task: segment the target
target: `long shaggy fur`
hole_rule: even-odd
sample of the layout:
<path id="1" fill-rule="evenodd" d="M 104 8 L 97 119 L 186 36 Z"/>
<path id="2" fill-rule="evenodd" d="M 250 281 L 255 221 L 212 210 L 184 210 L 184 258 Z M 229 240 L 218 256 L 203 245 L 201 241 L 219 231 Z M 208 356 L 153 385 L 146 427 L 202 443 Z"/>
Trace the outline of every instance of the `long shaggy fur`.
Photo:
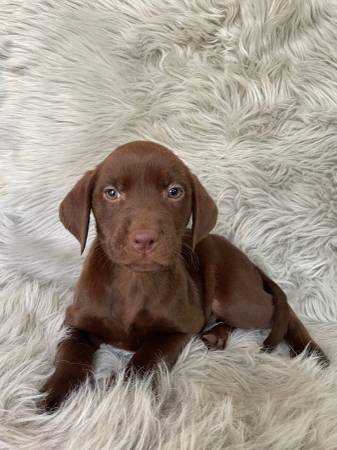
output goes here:
<path id="1" fill-rule="evenodd" d="M 219 449 L 332 450 L 337 448 L 337 372 L 336 368 L 337 314 L 337 2 L 327 0 L 1 0 L 0 11 L 0 292 L 1 299 L 0 358 L 0 449 L 26 449 L 157 449 Z M 200 177 L 218 203 L 220 215 L 217 231 L 228 237 L 284 287 L 290 301 L 333 362 L 325 372 L 317 366 L 314 358 L 289 360 L 285 346 L 270 355 L 258 352 L 264 336 L 258 331 L 234 331 L 225 352 L 207 352 L 200 340 L 191 341 L 171 375 L 162 369 L 158 396 L 151 391 L 148 382 L 135 381 L 108 387 L 105 379 L 112 370 L 121 371 L 129 356 L 103 346 L 98 353 L 95 386 L 85 385 L 53 416 L 37 414 L 35 406 L 39 389 L 51 371 L 56 345 L 63 334 L 62 323 L 65 307 L 71 302 L 72 290 L 82 264 L 78 243 L 59 224 L 57 211 L 60 201 L 80 175 L 97 164 L 117 145 L 135 139 L 150 139 L 171 147 Z"/>

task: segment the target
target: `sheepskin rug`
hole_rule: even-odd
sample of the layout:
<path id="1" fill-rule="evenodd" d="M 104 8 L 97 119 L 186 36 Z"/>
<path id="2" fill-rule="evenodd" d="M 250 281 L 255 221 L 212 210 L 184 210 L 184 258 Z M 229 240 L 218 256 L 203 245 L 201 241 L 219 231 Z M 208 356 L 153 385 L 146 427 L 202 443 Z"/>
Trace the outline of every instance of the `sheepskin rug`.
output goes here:
<path id="1" fill-rule="evenodd" d="M 271 450 L 337 450 L 337 4 L 334 0 L 0 0 L 0 311 L 0 450 L 64 450 L 129 449 L 160 450 Z M 58 223 L 58 203 L 78 178 L 120 144 L 135 139 L 151 139 L 172 148 L 202 180 L 218 203 L 220 214 L 217 230 L 241 248 L 285 289 L 290 302 L 331 359 L 331 366 L 323 371 L 314 357 L 290 359 L 284 344 L 271 355 L 259 352 L 264 333 L 257 330 L 235 330 L 225 351 L 209 353 L 197 338 L 189 344 L 170 375 L 162 366 L 159 395 L 152 393 L 148 380 L 123 383 L 120 377 L 112 388 L 105 383 L 110 371 L 120 372 L 130 356 L 103 345 L 97 355 L 95 386 L 83 385 L 54 415 L 38 414 L 36 406 L 41 385 L 52 372 L 56 346 L 64 332 L 62 325 L 64 310 L 72 300 L 72 291 L 83 262 L 77 241 Z"/>

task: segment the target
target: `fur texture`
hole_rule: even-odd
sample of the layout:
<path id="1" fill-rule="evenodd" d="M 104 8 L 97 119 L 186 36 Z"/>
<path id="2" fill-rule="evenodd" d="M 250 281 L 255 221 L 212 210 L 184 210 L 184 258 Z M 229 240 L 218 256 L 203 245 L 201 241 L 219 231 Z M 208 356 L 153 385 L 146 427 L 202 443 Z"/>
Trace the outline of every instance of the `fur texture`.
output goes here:
<path id="1" fill-rule="evenodd" d="M 63 1 L 27 0 L 1 0 L 0 12 L 0 282 L 1 286 L 0 449 L 7 449 L 223 449 L 337 449 L 336 391 L 337 293 L 337 3 L 333 0 L 137 0 L 67 0 Z M 282 347 L 273 355 L 259 354 L 260 332 L 235 331 L 225 352 L 208 353 L 199 341 L 191 342 L 170 376 L 163 370 L 159 398 L 151 393 L 147 384 L 134 380 L 133 384 L 106 387 L 103 381 L 110 370 L 121 368 L 128 356 L 105 346 L 98 354 L 96 387 L 84 386 L 54 416 L 38 415 L 34 407 L 39 388 L 51 372 L 56 344 L 64 332 L 61 328 L 65 307 L 71 302 L 72 289 L 82 263 L 77 242 L 64 230 L 58 220 L 57 209 L 61 199 L 83 172 L 91 168 L 117 145 L 135 139 L 152 139 L 170 147 L 197 173 L 217 201 L 220 213 L 217 231 L 227 236 L 284 287 L 292 303 L 332 361 L 331 368 L 321 371 L 313 358 L 290 360 Z"/>

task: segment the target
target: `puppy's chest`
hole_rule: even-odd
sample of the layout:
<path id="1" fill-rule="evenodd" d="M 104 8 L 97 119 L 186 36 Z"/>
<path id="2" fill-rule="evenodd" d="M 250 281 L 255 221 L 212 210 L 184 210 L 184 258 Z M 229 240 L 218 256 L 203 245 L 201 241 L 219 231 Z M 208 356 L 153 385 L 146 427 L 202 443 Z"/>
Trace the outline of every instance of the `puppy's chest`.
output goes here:
<path id="1" fill-rule="evenodd" d="M 160 330 L 164 330 L 170 326 L 172 309 L 172 297 L 163 285 L 161 291 L 159 286 L 151 285 L 145 285 L 141 282 L 132 282 L 131 279 L 127 289 L 116 289 L 114 293 L 112 314 L 114 319 L 120 322 L 123 329 L 128 335 L 137 334 L 146 334 Z M 165 303 L 164 298 L 168 299 Z"/>

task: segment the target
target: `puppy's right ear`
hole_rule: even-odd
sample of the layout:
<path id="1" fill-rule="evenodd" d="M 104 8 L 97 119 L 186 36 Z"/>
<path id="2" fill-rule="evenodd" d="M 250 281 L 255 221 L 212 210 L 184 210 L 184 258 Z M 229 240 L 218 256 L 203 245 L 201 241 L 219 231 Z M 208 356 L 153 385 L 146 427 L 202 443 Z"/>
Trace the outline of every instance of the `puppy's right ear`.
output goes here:
<path id="1" fill-rule="evenodd" d="M 94 181 L 96 170 L 87 171 L 66 196 L 62 202 L 59 209 L 59 216 L 61 221 L 65 228 L 71 232 L 80 243 L 81 247 L 81 255 L 85 248 L 88 233 L 91 207 L 92 195 L 94 185 Z"/>

